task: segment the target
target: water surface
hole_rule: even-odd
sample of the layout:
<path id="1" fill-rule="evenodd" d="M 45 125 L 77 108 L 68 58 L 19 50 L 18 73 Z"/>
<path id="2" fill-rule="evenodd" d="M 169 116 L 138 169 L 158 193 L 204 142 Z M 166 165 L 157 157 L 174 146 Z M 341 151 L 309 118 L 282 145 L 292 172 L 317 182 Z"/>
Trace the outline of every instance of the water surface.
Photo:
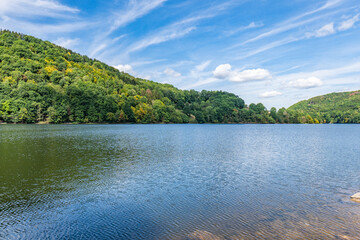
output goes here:
<path id="1" fill-rule="evenodd" d="M 349 196 L 360 190 L 360 125 L 0 125 L 0 239 L 199 239 L 203 238 L 224 239 L 360 239 L 360 204 L 349 200 Z"/>

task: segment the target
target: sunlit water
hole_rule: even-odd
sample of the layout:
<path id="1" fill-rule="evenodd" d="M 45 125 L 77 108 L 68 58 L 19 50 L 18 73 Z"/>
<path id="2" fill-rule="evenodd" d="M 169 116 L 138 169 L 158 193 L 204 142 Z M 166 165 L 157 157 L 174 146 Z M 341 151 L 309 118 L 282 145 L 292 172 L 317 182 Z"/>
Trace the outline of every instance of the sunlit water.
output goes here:
<path id="1" fill-rule="evenodd" d="M 360 204 L 349 200 L 349 196 L 360 191 L 360 125 L 0 125 L 0 239 L 251 239 L 360 239 Z"/>

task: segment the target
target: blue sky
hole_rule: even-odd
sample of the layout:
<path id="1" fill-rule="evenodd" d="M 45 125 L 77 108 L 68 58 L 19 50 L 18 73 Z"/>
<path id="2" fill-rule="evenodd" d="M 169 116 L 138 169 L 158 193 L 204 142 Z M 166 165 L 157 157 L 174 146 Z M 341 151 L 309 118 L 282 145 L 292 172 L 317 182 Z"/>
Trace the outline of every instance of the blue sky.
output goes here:
<path id="1" fill-rule="evenodd" d="M 0 28 L 26 33 L 47 40 L 102 61 L 138 77 L 144 78 L 163 83 L 169 83 L 181 89 L 212 90 L 222 90 L 232 92 L 243 98 L 248 104 L 262 102 L 267 107 L 287 107 L 301 100 L 319 95 L 337 91 L 360 90 L 360 2 L 356 0 L 224 0 L 218 1 L 186 0 L 182 1 L 168 0 L 111 0 L 107 1 L 91 0 L 0 0 Z"/>

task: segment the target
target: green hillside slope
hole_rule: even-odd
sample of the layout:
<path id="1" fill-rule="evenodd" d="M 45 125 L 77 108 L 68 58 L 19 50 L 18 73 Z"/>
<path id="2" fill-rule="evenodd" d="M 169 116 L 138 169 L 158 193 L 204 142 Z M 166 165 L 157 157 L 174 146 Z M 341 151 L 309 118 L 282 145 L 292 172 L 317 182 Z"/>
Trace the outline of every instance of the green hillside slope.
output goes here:
<path id="1" fill-rule="evenodd" d="M 101 62 L 78 54 L 48 42 L 29 36 L 4 30 L 0 34 L 0 122 L 29 123 L 43 122 L 54 123 L 75 122 L 79 123 L 94 122 L 112 122 L 116 123 L 127 122 L 145 123 L 168 122 L 178 123 L 197 122 L 255 122 L 259 120 L 267 122 L 269 117 L 262 104 L 257 106 L 261 108 L 259 112 L 245 108 L 244 101 L 234 94 L 218 91 L 182 91 L 168 84 L 162 84 L 133 77 Z"/>
<path id="2" fill-rule="evenodd" d="M 347 93 L 336 93 L 318 97 L 296 104 L 287 109 L 283 108 L 278 110 L 271 108 L 269 112 L 262 103 L 245 105 L 244 101 L 234 94 L 220 91 L 210 91 L 180 90 L 171 85 L 159 83 L 134 77 L 96 60 L 77 54 L 72 51 L 34 37 L 5 30 L 0 30 L 0 123 L 68 123 L 190 123 L 312 123 L 360 123 L 359 109 L 360 103 L 360 96 L 357 92 Z"/>
<path id="3" fill-rule="evenodd" d="M 328 123 L 360 123 L 360 91 L 355 91 L 353 92 L 348 92 L 332 93 L 321 96 L 315 97 L 308 100 L 305 100 L 295 104 L 288 108 L 291 111 L 295 111 L 303 115 L 308 114 L 313 118 L 316 118 L 320 121 Z"/>

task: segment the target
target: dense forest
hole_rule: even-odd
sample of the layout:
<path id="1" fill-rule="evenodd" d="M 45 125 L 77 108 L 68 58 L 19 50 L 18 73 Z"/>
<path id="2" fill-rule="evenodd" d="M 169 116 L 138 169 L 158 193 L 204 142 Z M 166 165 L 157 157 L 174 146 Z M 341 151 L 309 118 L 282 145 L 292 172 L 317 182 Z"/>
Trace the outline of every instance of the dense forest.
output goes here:
<path id="1" fill-rule="evenodd" d="M 349 103 L 337 106 L 336 111 L 332 109 L 331 98 L 324 104 L 315 104 L 322 101 L 312 100 L 301 102 L 287 109 L 281 107 L 278 111 L 274 108 L 267 110 L 262 103 L 246 105 L 243 100 L 234 94 L 221 91 L 210 91 L 180 90 L 169 84 L 162 84 L 134 77 L 96 60 L 78 54 L 72 51 L 34 37 L 2 29 L 0 33 L 0 122 L 17 123 L 141 123 L 309 123 L 352 122 L 360 123 L 359 110 L 359 95 L 354 94 L 357 102 L 349 98 Z M 346 106 L 346 112 L 339 110 Z"/>

